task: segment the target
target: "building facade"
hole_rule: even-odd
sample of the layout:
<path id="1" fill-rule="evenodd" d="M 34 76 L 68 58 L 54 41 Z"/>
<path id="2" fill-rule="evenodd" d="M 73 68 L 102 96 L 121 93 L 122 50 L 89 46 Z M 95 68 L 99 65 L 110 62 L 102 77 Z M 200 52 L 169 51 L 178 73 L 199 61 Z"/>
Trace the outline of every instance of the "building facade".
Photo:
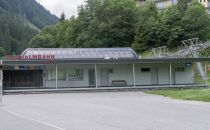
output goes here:
<path id="1" fill-rule="evenodd" d="M 170 87 L 182 85 L 197 85 L 195 82 L 195 78 L 193 64 L 199 61 L 208 61 L 208 58 L 201 59 L 189 58 L 171 58 L 173 59 L 161 58 L 142 59 L 130 48 L 82 48 L 78 49 L 70 48 L 39 48 L 35 49 L 31 48 L 26 50 L 19 56 L 1 61 L 4 66 L 3 71 L 3 86 L 4 90 L 36 89 L 60 89 L 90 88 L 103 88 L 126 87 L 132 88 L 169 86 Z"/>

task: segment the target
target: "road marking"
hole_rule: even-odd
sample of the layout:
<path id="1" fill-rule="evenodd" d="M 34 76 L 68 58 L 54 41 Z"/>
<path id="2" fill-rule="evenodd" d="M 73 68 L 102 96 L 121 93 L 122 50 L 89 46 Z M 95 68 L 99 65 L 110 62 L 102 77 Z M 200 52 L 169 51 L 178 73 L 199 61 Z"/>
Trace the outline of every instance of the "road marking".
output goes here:
<path id="1" fill-rule="evenodd" d="M 65 130 L 65 129 L 51 124 L 44 122 L 31 118 L 26 117 L 16 113 L 8 110 L 4 108 L 0 107 L 0 109 L 1 109 L 17 117 L 29 120 L 36 122 L 40 124 L 46 125 L 52 127 L 53 127 L 59 130 Z"/>

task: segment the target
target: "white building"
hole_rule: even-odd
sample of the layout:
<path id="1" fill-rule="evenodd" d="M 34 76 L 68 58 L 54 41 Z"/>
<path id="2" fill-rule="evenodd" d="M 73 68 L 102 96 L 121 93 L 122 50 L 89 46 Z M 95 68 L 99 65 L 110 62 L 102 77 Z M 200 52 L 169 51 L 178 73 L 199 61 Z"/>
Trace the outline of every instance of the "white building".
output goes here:
<path id="1" fill-rule="evenodd" d="M 6 58 L 8 59 L 3 61 L 4 68 L 3 69 L 3 87 L 5 91 L 25 89 L 64 89 L 91 88 L 95 89 L 102 88 L 134 88 L 157 87 L 170 87 L 188 85 L 195 85 L 193 64 L 196 62 L 204 62 L 209 61 L 209 58 L 162 58 L 142 59 L 130 48 L 83 48 L 78 49 L 70 48 L 36 48 L 38 49 L 31 48 L 25 50 L 20 57 Z"/>

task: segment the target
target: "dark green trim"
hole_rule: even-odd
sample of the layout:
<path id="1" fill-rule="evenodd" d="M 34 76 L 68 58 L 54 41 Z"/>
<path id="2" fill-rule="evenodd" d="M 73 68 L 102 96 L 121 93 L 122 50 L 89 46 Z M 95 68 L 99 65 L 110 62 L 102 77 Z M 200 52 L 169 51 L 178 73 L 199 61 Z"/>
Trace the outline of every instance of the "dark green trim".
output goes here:
<path id="1" fill-rule="evenodd" d="M 53 60 L 12 60 L 14 61 L 8 60 L 3 60 L 3 65 L 27 65 L 33 64 L 37 65 L 48 64 L 66 64 L 64 63 L 73 64 L 118 64 L 143 63 L 173 63 L 190 62 L 206 62 L 210 61 L 210 58 L 162 58 L 160 59 L 116 59 L 118 60 L 112 59 L 107 60 L 105 59 L 71 59 Z"/>

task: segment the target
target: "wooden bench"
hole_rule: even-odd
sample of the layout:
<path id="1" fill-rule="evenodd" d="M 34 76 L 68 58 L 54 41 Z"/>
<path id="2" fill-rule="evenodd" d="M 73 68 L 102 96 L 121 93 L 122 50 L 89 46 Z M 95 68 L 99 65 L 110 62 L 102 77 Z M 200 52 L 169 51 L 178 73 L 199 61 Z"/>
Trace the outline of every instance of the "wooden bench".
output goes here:
<path id="1" fill-rule="evenodd" d="M 125 80 L 112 80 L 111 85 L 112 86 L 127 86 L 127 81 Z"/>

